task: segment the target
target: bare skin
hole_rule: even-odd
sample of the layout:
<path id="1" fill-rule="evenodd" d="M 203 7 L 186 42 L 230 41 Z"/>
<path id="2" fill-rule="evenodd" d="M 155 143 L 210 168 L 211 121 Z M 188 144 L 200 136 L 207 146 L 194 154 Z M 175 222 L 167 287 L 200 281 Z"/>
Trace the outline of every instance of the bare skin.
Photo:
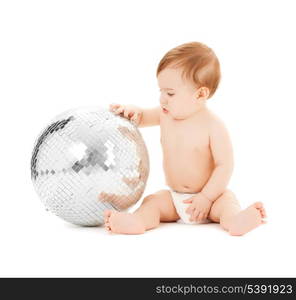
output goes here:
<path id="1" fill-rule="evenodd" d="M 163 166 L 167 184 L 173 190 L 182 193 L 193 193 L 192 197 L 184 201 L 188 206 L 186 211 L 190 216 L 191 221 L 201 222 L 206 219 L 219 224 L 232 235 L 242 235 L 252 230 L 262 224 L 266 215 L 262 202 L 256 202 L 247 208 L 242 210 L 236 196 L 227 187 L 233 168 L 233 156 L 231 142 L 227 130 L 222 121 L 207 108 L 206 103 L 210 91 L 204 87 L 196 88 L 190 83 L 184 80 L 181 75 L 181 70 L 174 68 L 166 68 L 158 75 L 158 81 L 161 93 L 160 100 L 160 106 L 153 109 L 144 110 L 135 106 L 114 104 L 109 108 L 117 114 L 121 114 L 127 118 L 132 120 L 141 127 L 159 125 L 161 132 L 161 143 L 163 151 Z M 177 213 L 169 190 L 162 190 L 144 198 L 143 203 L 133 214 L 113 211 L 109 210 L 105 211 L 105 226 L 107 230 L 114 233 L 129 234 L 140 234 L 157 227 L 160 222 L 175 222 L 180 218 Z"/>

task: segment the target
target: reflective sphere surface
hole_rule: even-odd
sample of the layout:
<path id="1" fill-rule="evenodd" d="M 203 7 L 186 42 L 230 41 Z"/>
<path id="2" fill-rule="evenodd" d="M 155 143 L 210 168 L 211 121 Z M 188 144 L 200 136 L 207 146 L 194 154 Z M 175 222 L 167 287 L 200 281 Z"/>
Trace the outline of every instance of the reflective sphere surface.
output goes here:
<path id="1" fill-rule="evenodd" d="M 50 123 L 40 134 L 36 140 L 31 159 L 31 177 L 35 190 L 48 210 L 67 221 L 77 225 L 94 226 L 103 224 L 104 220 L 103 212 L 107 209 L 125 210 L 137 202 L 140 198 L 145 188 L 149 172 L 149 161 L 147 149 L 140 133 L 136 126 L 126 119 L 115 115 L 107 109 L 99 107 L 83 107 L 67 111 L 54 118 Z"/>

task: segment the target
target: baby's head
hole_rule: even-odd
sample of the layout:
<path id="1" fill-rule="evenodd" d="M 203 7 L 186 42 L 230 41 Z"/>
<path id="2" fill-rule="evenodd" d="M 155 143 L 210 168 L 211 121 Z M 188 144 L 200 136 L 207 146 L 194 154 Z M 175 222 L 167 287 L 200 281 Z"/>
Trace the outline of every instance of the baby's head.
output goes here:
<path id="1" fill-rule="evenodd" d="M 178 46 L 167 52 L 160 62 L 157 69 L 157 74 L 158 82 L 161 93 L 160 100 L 161 106 L 165 108 L 175 119 L 186 119 L 200 110 L 204 105 L 206 100 L 213 96 L 218 86 L 220 79 L 220 66 L 219 61 L 212 49 L 201 43 L 197 42 L 192 42 Z"/>

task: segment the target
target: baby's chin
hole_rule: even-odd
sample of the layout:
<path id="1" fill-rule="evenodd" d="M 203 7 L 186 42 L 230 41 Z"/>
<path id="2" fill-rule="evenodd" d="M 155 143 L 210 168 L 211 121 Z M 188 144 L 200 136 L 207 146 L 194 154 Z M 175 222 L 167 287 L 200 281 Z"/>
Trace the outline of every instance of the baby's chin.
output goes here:
<path id="1" fill-rule="evenodd" d="M 191 117 L 191 114 L 176 114 L 173 112 L 169 112 L 169 113 L 174 120 L 185 120 Z"/>
<path id="2" fill-rule="evenodd" d="M 180 120 L 185 120 L 189 117 L 185 116 L 174 116 L 172 113 L 171 116 L 174 120 L 182 121 Z"/>

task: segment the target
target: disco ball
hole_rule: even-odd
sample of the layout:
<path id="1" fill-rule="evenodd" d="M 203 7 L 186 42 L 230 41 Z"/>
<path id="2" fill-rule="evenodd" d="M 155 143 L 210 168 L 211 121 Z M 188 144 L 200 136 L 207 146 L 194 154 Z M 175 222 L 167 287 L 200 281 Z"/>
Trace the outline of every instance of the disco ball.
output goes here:
<path id="1" fill-rule="evenodd" d="M 87 226 L 95 226 L 103 224 L 104 220 L 103 212 L 107 209 L 114 209 L 120 211 L 126 210 L 139 200 L 145 188 L 149 172 L 149 161 L 147 149 L 139 131 L 132 122 L 101 107 L 82 107 L 67 111 L 55 117 L 37 138 L 34 146 L 31 161 L 31 177 L 35 190 L 47 209 L 68 222 L 78 225 Z"/>

